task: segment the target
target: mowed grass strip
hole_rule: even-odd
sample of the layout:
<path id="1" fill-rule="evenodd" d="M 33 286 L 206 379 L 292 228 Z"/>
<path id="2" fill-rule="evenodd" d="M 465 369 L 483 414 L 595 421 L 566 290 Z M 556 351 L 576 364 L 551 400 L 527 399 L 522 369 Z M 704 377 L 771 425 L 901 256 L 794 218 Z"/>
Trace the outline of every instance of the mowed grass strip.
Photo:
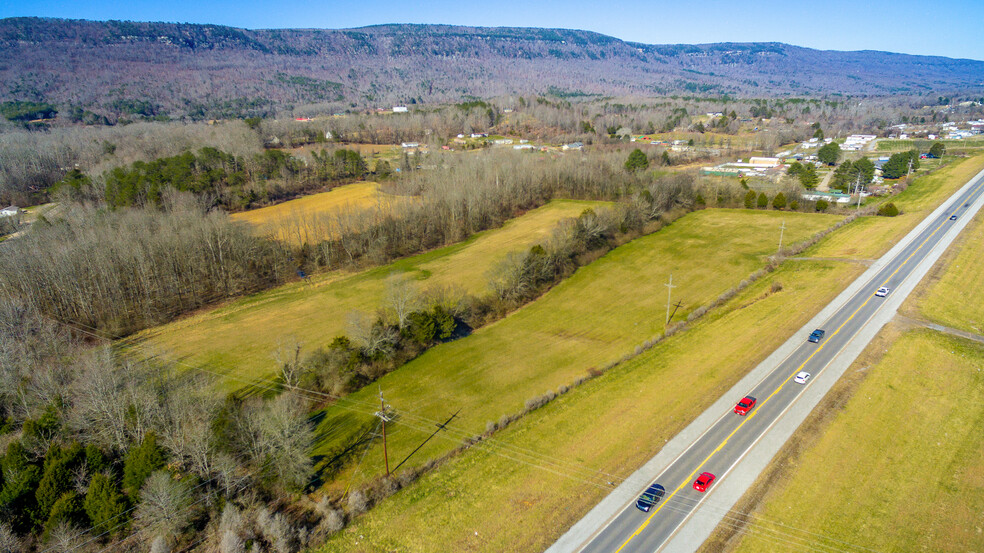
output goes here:
<path id="1" fill-rule="evenodd" d="M 511 252 L 521 251 L 546 238 L 562 219 L 578 216 L 584 209 L 600 207 L 604 202 L 557 200 L 505 223 L 503 227 L 476 234 L 464 242 L 401 260 L 382 267 L 357 273 L 332 272 L 313 276 L 306 281 L 292 283 L 229 303 L 141 333 L 132 339 L 187 363 L 207 366 L 213 370 L 230 373 L 238 378 L 253 379 L 270 375 L 275 368 L 272 354 L 284 340 L 299 340 L 307 353 L 344 333 L 348 312 L 359 310 L 374 313 L 382 304 L 388 277 L 394 273 L 405 273 L 418 280 L 421 286 L 455 286 L 471 294 L 483 293 L 487 286 L 487 273 Z M 240 388 L 242 381 L 227 381 L 228 388 Z"/>
<path id="2" fill-rule="evenodd" d="M 531 304 L 465 338 L 435 347 L 367 389 L 355 393 L 328 409 L 318 431 L 322 441 L 316 454 L 328 454 L 351 442 L 370 415 L 353 413 L 350 408 L 363 409 L 374 401 L 379 387 L 390 404 L 408 416 L 387 430 L 391 457 L 407 454 L 422 441 L 421 430 L 461 409 L 455 424 L 472 435 L 484 432 L 487 423 L 522 410 L 527 400 L 563 386 L 627 354 L 648 339 L 662 333 L 666 312 L 668 278 L 673 275 L 672 299 L 683 303 L 674 320 L 683 319 L 689 311 L 709 302 L 764 265 L 764 256 L 777 250 L 781 222 L 785 220 L 785 243 L 800 241 L 837 222 L 838 216 L 768 211 L 712 209 L 691 213 L 656 233 L 636 239 L 583 268 Z M 409 463 L 414 466 L 444 453 L 457 444 L 435 439 L 422 448 Z M 364 474 L 378 474 L 384 469 L 381 449 L 368 455 L 360 467 Z M 344 487 L 347 476 L 344 472 L 335 485 Z"/>
<path id="3" fill-rule="evenodd" d="M 984 545 L 981 514 L 984 510 L 984 355 L 983 345 L 926 330 L 904 332 L 868 373 L 831 422 L 808 448 L 786 462 L 784 473 L 773 484 L 764 505 L 750 517 L 755 522 L 732 550 L 743 552 L 776 551 L 803 551 L 805 545 L 836 550 L 913 551 L 981 551 Z M 762 537 L 781 532 L 785 540 Z M 789 537 L 795 535 L 803 541 L 794 546 Z M 856 363 L 849 371 L 866 369 Z M 836 540 L 857 546 L 850 548 Z"/>
<path id="4" fill-rule="evenodd" d="M 984 213 L 978 212 L 973 221 L 962 232 L 958 239 L 937 263 L 928 276 L 932 286 L 921 286 L 906 304 L 904 312 L 915 313 L 944 325 L 978 334 L 984 334 L 984 301 L 979 300 L 984 297 L 984 266 L 980 262 L 984 249 Z"/>
<path id="5" fill-rule="evenodd" d="M 786 264 L 753 285 L 723 307 L 713 311 L 694 326 L 531 413 L 499 433 L 494 438 L 459 455 L 357 519 L 350 528 L 333 537 L 320 551 L 343 552 L 399 551 L 404 552 L 457 552 L 543 551 L 613 489 L 607 482 L 618 483 L 659 451 L 669 440 L 839 293 L 845 283 L 858 276 L 864 267 L 833 261 L 810 261 Z M 782 291 L 771 292 L 774 281 L 782 283 Z M 447 394 L 448 408 L 453 407 L 454 394 Z M 403 450 L 390 447 L 391 458 Z"/>
<path id="6" fill-rule="evenodd" d="M 811 253 L 818 257 L 836 257 L 858 259 L 871 259 L 879 257 L 886 252 L 906 234 L 971 178 L 984 168 L 984 154 L 972 157 L 953 159 L 951 164 L 933 173 L 916 178 L 906 190 L 893 197 L 888 197 L 881 201 L 892 201 L 902 210 L 902 214 L 894 218 L 873 216 L 859 219 L 838 232 L 838 239 L 826 241 Z"/>
<path id="7" fill-rule="evenodd" d="M 384 212 L 403 202 L 409 201 L 410 198 L 388 194 L 380 190 L 379 184 L 372 182 L 359 182 L 338 187 L 328 191 L 302 197 L 275 205 L 229 215 L 232 219 L 247 222 L 255 226 L 258 232 L 271 235 L 280 240 L 302 243 L 320 229 L 305 228 L 324 216 L 334 213 L 359 212 L 374 208 Z"/>

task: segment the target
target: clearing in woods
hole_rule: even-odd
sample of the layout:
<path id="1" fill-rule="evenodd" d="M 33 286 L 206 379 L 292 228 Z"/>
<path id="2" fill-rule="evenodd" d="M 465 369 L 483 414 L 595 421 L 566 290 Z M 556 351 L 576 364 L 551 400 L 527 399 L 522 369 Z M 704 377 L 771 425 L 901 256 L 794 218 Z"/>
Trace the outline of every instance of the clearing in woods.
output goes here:
<path id="1" fill-rule="evenodd" d="M 315 243 L 320 238 L 326 238 L 333 233 L 332 217 L 375 209 L 385 212 L 407 201 L 409 197 L 388 194 L 380 190 L 380 184 L 366 181 L 337 187 L 329 191 L 306 196 L 275 205 L 230 215 L 231 219 L 247 222 L 255 226 L 260 233 L 271 235 L 278 239 L 299 244 L 306 242 Z"/>
<path id="2" fill-rule="evenodd" d="M 347 315 L 355 309 L 372 313 L 382 305 L 387 278 L 394 273 L 406 273 L 424 286 L 452 286 L 471 294 L 480 294 L 486 291 L 489 271 L 510 253 L 524 250 L 547 237 L 562 219 L 576 217 L 586 208 L 597 208 L 607 202 L 557 200 L 507 222 L 500 228 L 478 233 L 463 242 L 362 272 L 329 272 L 233 301 L 227 304 L 140 333 L 133 339 L 188 363 L 207 366 L 212 370 L 233 374 L 238 378 L 254 379 L 268 376 L 276 369 L 272 355 L 282 341 L 296 339 L 302 343 L 306 353 L 344 333 Z M 234 389 L 242 386 L 241 382 L 225 381 L 226 387 Z"/>

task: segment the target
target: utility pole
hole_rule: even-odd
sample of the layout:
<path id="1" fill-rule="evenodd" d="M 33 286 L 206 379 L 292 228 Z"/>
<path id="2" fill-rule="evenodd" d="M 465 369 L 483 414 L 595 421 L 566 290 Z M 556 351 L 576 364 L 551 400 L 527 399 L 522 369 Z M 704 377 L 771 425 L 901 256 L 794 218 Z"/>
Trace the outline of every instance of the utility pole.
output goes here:
<path id="1" fill-rule="evenodd" d="M 861 177 L 860 172 L 857 179 L 857 185 L 858 203 L 856 209 L 860 209 L 861 197 Z"/>
<path id="2" fill-rule="evenodd" d="M 668 325 L 670 317 L 671 295 L 672 289 L 676 287 L 676 286 L 672 284 L 672 274 L 670 274 L 669 279 L 669 283 L 664 285 L 668 287 L 667 310 L 666 320 L 664 326 Z"/>
<path id="3" fill-rule="evenodd" d="M 779 243 L 778 252 L 781 256 L 782 248 L 783 236 L 785 227 L 785 223 L 783 218 L 782 223 L 780 229 L 781 230 L 780 235 Z"/>
<path id="4" fill-rule="evenodd" d="M 388 460 L 386 432 L 386 422 L 390 420 L 388 415 L 386 413 L 386 407 L 381 390 L 379 386 L 379 395 L 381 407 L 380 411 L 379 411 L 374 414 L 382 420 L 382 431 L 384 455 L 384 459 L 386 470 L 387 479 L 390 475 Z"/>

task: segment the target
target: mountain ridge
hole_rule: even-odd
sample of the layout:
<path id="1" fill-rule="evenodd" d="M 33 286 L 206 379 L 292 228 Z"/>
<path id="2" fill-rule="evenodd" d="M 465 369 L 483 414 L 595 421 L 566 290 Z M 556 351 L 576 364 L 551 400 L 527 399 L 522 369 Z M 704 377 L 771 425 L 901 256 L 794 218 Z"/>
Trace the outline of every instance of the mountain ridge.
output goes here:
<path id="1" fill-rule="evenodd" d="M 856 51 L 820 50 L 774 42 L 754 43 L 648 44 L 627 41 L 592 31 L 513 27 L 477 27 L 419 24 L 383 24 L 347 29 L 244 29 L 227 26 L 177 23 L 26 18 L 0 19 L 0 100 L 45 101 L 107 112 L 133 110 L 133 102 L 141 102 L 139 115 L 158 114 L 207 117 L 229 112 L 275 111 L 311 102 L 350 107 L 392 103 L 439 102 L 504 95 L 557 93 L 571 97 L 682 94 L 750 97 L 851 95 L 870 96 L 975 93 L 984 90 L 984 61 L 866 50 Z"/>

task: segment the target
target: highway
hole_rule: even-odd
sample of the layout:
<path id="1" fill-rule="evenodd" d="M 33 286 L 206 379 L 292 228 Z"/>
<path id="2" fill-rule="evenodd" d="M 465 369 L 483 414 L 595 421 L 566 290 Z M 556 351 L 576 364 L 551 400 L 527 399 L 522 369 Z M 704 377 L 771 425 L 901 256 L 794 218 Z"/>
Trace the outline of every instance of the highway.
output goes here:
<path id="1" fill-rule="evenodd" d="M 909 237 L 906 245 L 889 252 L 878 270 L 863 274 L 852 295 L 816 326 L 827 331 L 820 343 L 809 343 L 806 338 L 812 329 L 801 330 L 793 339 L 802 341 L 756 384 L 727 401 L 732 405 L 746 394 L 757 398 L 757 403 L 747 416 L 740 416 L 729 410 L 720 416 L 653 479 L 637 487 L 640 494 L 652 481 L 663 485 L 667 491 L 665 497 L 648 513 L 635 509 L 634 500 L 626 502 L 623 495 L 621 506 L 592 531 L 590 537 L 568 550 L 589 553 L 655 552 L 663 548 L 703 501 L 713 501 L 714 492 L 730 472 L 787 412 L 814 383 L 825 378 L 825 371 L 866 324 L 882 311 L 887 300 L 892 299 L 897 307 L 902 298 L 892 298 L 901 285 L 907 293 L 922 276 L 922 271 L 914 275 L 915 269 L 942 240 L 952 240 L 956 233 L 946 232 L 963 218 L 972 216 L 984 191 L 984 171 L 930 216 L 928 220 Z M 717 477 L 706 493 L 697 492 L 692 485 L 697 476 L 706 470 Z M 800 371 L 808 371 L 813 377 L 804 385 L 795 383 L 792 378 Z M 882 285 L 891 289 L 888 298 L 875 297 L 875 292 Z M 824 385 L 831 386 L 841 373 L 829 375 Z"/>

